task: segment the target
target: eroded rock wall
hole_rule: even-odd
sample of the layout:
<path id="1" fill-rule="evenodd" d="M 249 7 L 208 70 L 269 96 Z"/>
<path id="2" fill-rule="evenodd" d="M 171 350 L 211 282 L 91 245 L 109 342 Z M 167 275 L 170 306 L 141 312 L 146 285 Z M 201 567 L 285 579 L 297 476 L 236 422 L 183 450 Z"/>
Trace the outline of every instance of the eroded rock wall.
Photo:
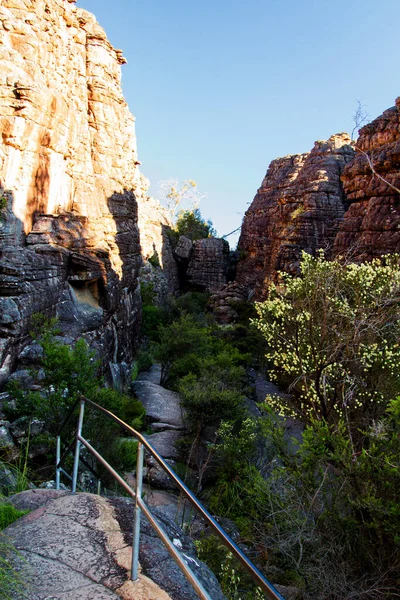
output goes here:
<path id="1" fill-rule="evenodd" d="M 202 291 L 213 292 L 218 290 L 227 283 L 228 273 L 229 249 L 229 244 L 225 239 L 211 237 L 204 239 L 200 239 L 193 242 L 193 250 L 190 257 L 188 267 L 186 274 L 186 285 L 191 289 L 196 289 Z"/>
<path id="2" fill-rule="evenodd" d="M 93 15 L 78 7 L 70 0 L 2 0 L 0 10 L 0 194 L 2 210 L 0 226 L 0 372 L 3 379 L 12 368 L 28 333 L 31 314 L 38 312 L 59 315 L 63 329 L 74 337 L 83 334 L 98 347 L 103 359 L 113 362 L 130 361 L 133 355 L 140 313 L 138 278 L 141 256 L 138 226 L 138 205 L 146 195 L 146 185 L 138 169 L 134 119 L 123 97 L 121 87 L 121 66 L 125 61 L 120 50 L 114 49 Z"/>
<path id="3" fill-rule="evenodd" d="M 360 135 L 356 143 L 356 154 L 353 161 L 346 166 L 342 175 L 343 186 L 350 205 L 345 215 L 336 238 L 334 250 L 336 255 L 348 255 L 353 260 L 359 261 L 394 252 L 400 252 L 400 195 L 372 172 L 365 154 L 369 156 L 374 168 L 387 182 L 400 189 L 400 98 L 397 98 L 395 106 L 387 110 L 383 114 L 360 130 Z"/>
<path id="4" fill-rule="evenodd" d="M 269 282 L 276 281 L 278 270 L 293 274 L 297 274 L 302 250 L 313 254 L 319 247 L 324 249 L 328 257 L 331 253 L 336 234 L 345 211 L 345 197 L 340 178 L 345 166 L 355 156 L 348 134 L 333 135 L 328 141 L 317 141 L 310 153 L 289 156 L 272 161 L 263 182 L 245 216 L 239 241 L 239 259 L 236 278 L 237 282 L 254 292 L 254 298 L 264 299 Z"/>

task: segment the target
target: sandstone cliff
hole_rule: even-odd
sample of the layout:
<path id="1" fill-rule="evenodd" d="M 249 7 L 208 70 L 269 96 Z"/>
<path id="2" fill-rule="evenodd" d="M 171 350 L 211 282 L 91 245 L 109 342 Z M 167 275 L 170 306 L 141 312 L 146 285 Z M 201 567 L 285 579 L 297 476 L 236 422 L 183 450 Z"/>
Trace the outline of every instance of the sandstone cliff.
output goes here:
<path id="1" fill-rule="evenodd" d="M 400 196 L 383 181 L 373 174 L 364 153 L 368 153 L 376 172 L 394 186 L 400 189 L 400 98 L 397 98 L 395 106 L 387 110 L 383 114 L 360 130 L 360 136 L 356 143 L 357 152 L 353 161 L 347 165 L 343 172 L 342 179 L 344 187 L 350 206 L 345 215 L 335 242 L 335 254 L 349 254 L 353 260 L 363 260 L 387 253 L 400 252 Z"/>
<path id="2" fill-rule="evenodd" d="M 141 262 L 140 242 L 137 221 L 138 204 L 145 198 L 146 184 L 138 169 L 134 120 L 123 97 L 120 83 L 123 54 L 112 47 L 93 15 L 75 6 L 72 0 L 2 0 L 0 10 L 0 199 L 1 216 L 0 229 L 0 374 L 4 378 L 13 366 L 27 333 L 31 315 L 39 311 L 59 316 L 63 330 L 73 337 L 83 334 L 98 348 L 104 359 L 115 362 L 132 360 L 140 313 L 140 295 L 137 278 Z"/>
<path id="3" fill-rule="evenodd" d="M 277 279 L 277 270 L 297 274 L 302 249 L 313 254 L 318 248 L 324 248 L 328 257 L 330 255 L 338 228 L 345 212 L 345 199 L 340 178 L 345 165 L 355 156 L 348 134 L 333 135 L 328 141 L 317 141 L 310 153 L 289 156 L 274 160 L 270 166 L 259 190 L 245 215 L 238 246 L 240 255 L 236 279 L 238 283 L 254 291 L 256 300 L 264 297 L 269 282 Z"/>

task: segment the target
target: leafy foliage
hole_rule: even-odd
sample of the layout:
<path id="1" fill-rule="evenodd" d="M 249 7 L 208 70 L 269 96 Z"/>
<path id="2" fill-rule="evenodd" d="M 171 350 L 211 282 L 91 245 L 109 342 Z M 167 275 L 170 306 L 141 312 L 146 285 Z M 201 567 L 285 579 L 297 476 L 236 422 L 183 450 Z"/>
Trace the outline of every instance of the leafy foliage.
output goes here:
<path id="1" fill-rule="evenodd" d="M 51 332 L 45 332 L 39 340 L 44 352 L 42 363 L 43 372 L 42 387 L 40 391 L 26 391 L 11 383 L 9 389 L 17 401 L 17 413 L 30 416 L 34 416 L 45 421 L 47 429 L 51 434 L 55 434 L 69 410 L 81 394 L 94 398 L 101 382 L 96 376 L 99 366 L 99 362 L 95 360 L 93 352 L 89 351 L 86 343 L 83 339 L 79 340 L 72 347 L 63 343 L 55 338 Z"/>
<path id="2" fill-rule="evenodd" d="M 99 372 L 100 363 L 82 338 L 72 346 L 66 345 L 56 335 L 55 322 L 44 324 L 38 319 L 37 330 L 33 333 L 43 349 L 43 357 L 41 363 L 41 391 L 24 390 L 14 384 L 11 385 L 10 390 L 16 400 L 16 416 L 20 415 L 36 417 L 44 421 L 51 436 L 55 436 L 68 413 L 82 394 L 115 414 L 133 428 L 140 429 L 143 425 L 145 410 L 138 400 L 111 388 L 106 388 Z M 84 426 L 84 435 L 93 441 L 96 448 L 107 460 L 117 468 L 131 468 L 136 451 L 132 445 L 128 453 L 128 445 L 120 442 L 121 431 L 119 426 L 91 407 L 87 405 Z M 72 417 L 63 433 L 63 437 L 67 440 L 71 437 L 77 420 Z"/>
<path id="3" fill-rule="evenodd" d="M 162 366 L 161 384 L 173 387 L 177 385 L 178 379 L 190 373 L 199 374 L 199 362 L 201 358 L 211 353 L 211 341 L 207 333 L 207 328 L 191 315 L 183 313 L 177 320 L 168 325 L 161 327 L 159 333 L 159 343 L 157 351 L 157 357 L 160 361 Z"/>
<path id="4" fill-rule="evenodd" d="M 263 600 L 264 596 L 260 589 L 255 587 L 246 571 L 235 561 L 233 556 L 216 536 L 204 537 L 195 542 L 199 558 L 209 566 L 211 570 L 215 573 L 220 583 L 223 592 L 227 600 Z"/>
<path id="5" fill-rule="evenodd" d="M 27 593 L 26 584 L 12 564 L 14 556 L 19 556 L 17 551 L 4 534 L 0 532 L 0 587 L 2 600 L 13 600 L 17 597 L 21 598 L 28 597 Z"/>
<path id="6" fill-rule="evenodd" d="M 346 264 L 340 261 L 325 261 L 322 254 L 315 259 L 303 252 L 300 278 L 285 277 L 283 289 L 272 285 L 268 300 L 257 306 L 259 317 L 255 322 L 267 342 L 267 359 L 274 365 L 270 375 L 292 393 L 292 398 L 275 400 L 274 406 L 279 410 L 311 422 L 314 418 L 336 424 L 342 418 L 354 428 L 382 416 L 389 399 L 400 391 L 400 302 L 400 275 L 399 258 L 395 256 L 387 257 L 364 264 Z"/>
<path id="7" fill-rule="evenodd" d="M 176 223 L 175 230 L 179 236 L 182 235 L 187 237 L 193 241 L 217 235 L 211 221 L 205 221 L 201 215 L 200 210 L 197 208 L 191 211 L 189 210 L 182 211 L 178 214 L 178 218 Z"/>
<path id="8" fill-rule="evenodd" d="M 0 220 L 1 222 L 4 218 L 4 214 L 6 210 L 8 201 L 6 196 L 5 195 L 0 193 Z"/>
<path id="9" fill-rule="evenodd" d="M 5 529 L 9 525 L 21 517 L 30 511 L 24 510 L 20 510 L 16 508 L 11 504 L 6 502 L 0 502 L 0 530 Z"/>

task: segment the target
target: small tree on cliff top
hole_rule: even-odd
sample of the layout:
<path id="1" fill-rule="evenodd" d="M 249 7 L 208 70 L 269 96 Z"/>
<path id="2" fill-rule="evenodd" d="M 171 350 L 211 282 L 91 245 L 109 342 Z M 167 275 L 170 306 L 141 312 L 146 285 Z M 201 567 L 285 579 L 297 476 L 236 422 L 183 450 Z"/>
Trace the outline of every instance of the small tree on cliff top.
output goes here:
<path id="1" fill-rule="evenodd" d="M 326 261 L 321 253 L 316 259 L 303 252 L 300 278 L 291 278 L 284 275 L 284 289 L 271 286 L 268 300 L 257 305 L 258 318 L 254 321 L 267 342 L 267 357 L 273 365 L 272 376 L 281 384 L 285 384 L 291 396 L 286 399 L 273 399 L 272 404 L 281 411 L 300 417 L 309 422 L 315 419 L 334 424 L 343 418 L 353 430 L 382 416 L 389 400 L 400 393 L 400 269 L 398 255 L 384 257 L 365 264 L 344 264 L 338 260 Z"/>
<path id="2" fill-rule="evenodd" d="M 169 179 L 158 182 L 158 198 L 160 202 L 166 209 L 170 220 L 174 225 L 180 212 L 185 211 L 192 212 L 199 208 L 200 201 L 207 196 L 199 192 L 197 188 L 197 183 L 191 179 L 181 182 L 177 179 Z"/>
<path id="3" fill-rule="evenodd" d="M 179 235 L 184 235 L 193 241 L 195 240 L 207 238 L 216 235 L 216 232 L 211 221 L 210 220 L 206 221 L 202 217 L 199 209 L 182 211 L 179 213 L 176 224 L 176 230 Z"/>

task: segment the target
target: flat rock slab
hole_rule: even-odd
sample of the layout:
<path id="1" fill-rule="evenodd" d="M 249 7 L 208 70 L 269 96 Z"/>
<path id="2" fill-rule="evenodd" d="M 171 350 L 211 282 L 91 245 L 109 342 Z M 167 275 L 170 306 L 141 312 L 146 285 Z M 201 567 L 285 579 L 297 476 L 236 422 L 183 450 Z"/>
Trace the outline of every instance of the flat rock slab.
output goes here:
<path id="1" fill-rule="evenodd" d="M 36 488 L 38 489 L 27 490 L 14 495 L 9 499 L 15 507 L 20 510 L 28 510 L 33 511 L 39 508 L 41 508 L 52 502 L 56 499 L 66 495 L 70 495 L 70 491 Z"/>
<path id="2" fill-rule="evenodd" d="M 199 600 L 197 595 L 175 562 L 170 556 L 166 548 L 148 522 L 143 516 L 141 524 L 140 562 L 145 573 L 155 582 L 167 590 L 172 600 Z M 158 508 L 152 508 L 151 511 L 153 515 L 181 553 L 185 561 L 201 582 L 213 600 L 226 600 L 215 576 L 209 568 L 197 558 L 195 547 L 190 538 L 183 533 L 182 529 Z M 132 543 L 132 526 L 134 505 L 132 500 L 124 498 L 115 498 L 110 501 L 116 510 L 116 515 L 127 542 Z M 164 501 L 159 499 L 159 504 Z"/>
<path id="3" fill-rule="evenodd" d="M 31 600 L 100 600 L 112 598 L 122 598 L 126 600 L 153 599 L 167 600 L 169 596 L 159 588 L 144 596 L 135 592 L 135 584 L 129 581 L 129 573 L 131 557 L 131 548 L 126 542 L 115 516 L 115 511 L 106 499 L 90 494 L 71 495 L 62 492 L 55 495 L 54 490 L 32 490 L 15 496 L 12 501 L 21 508 L 27 508 L 39 504 L 42 498 L 43 505 L 8 527 L 4 532 L 18 551 L 18 555 L 12 555 L 12 561 L 26 583 L 26 590 L 15 596 L 15 600 L 20 600 L 27 597 Z"/>
<path id="4" fill-rule="evenodd" d="M 159 385 L 161 380 L 161 365 L 159 364 L 154 364 L 151 368 L 139 374 L 137 378 L 138 381 L 146 381 Z"/>
<path id="5" fill-rule="evenodd" d="M 163 458 L 168 458 L 175 459 L 179 458 L 179 452 L 176 446 L 176 442 L 183 437 L 185 431 L 179 430 L 165 430 L 146 436 L 146 439 L 150 442 Z"/>
<path id="6" fill-rule="evenodd" d="M 137 380 L 132 383 L 132 388 L 137 397 L 142 403 L 146 411 L 147 416 L 150 420 L 183 428 L 183 417 L 179 395 L 176 393 L 150 381 Z"/>

